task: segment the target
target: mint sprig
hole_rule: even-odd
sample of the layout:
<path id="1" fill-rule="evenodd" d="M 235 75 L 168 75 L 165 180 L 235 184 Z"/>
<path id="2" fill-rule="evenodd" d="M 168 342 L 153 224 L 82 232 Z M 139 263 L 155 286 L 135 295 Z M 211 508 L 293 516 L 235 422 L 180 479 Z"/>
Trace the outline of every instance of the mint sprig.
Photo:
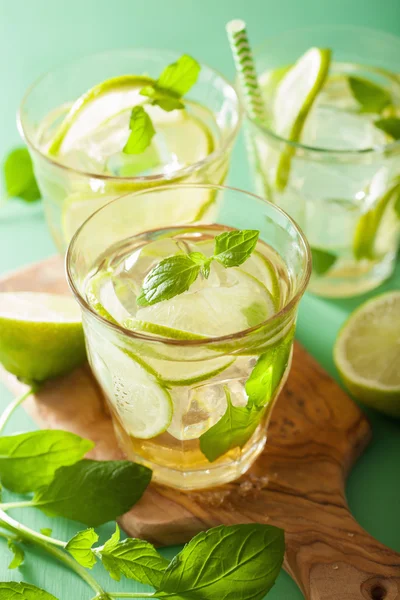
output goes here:
<path id="1" fill-rule="evenodd" d="M 138 306 L 148 306 L 174 297 L 188 290 L 191 285 L 195 282 L 200 273 L 207 279 L 209 275 L 211 263 L 215 260 L 226 268 L 239 266 L 247 260 L 257 245 L 259 230 L 236 230 L 223 233 L 215 237 L 214 255 L 210 258 L 199 252 L 194 252 L 187 254 L 178 254 L 164 259 L 159 263 L 147 274 L 137 300 Z"/>
<path id="2" fill-rule="evenodd" d="M 156 105 L 165 111 L 179 110 L 184 108 L 184 104 L 182 100 L 183 95 L 187 93 L 197 80 L 200 70 L 200 65 L 196 60 L 187 55 L 183 55 L 174 63 L 167 66 L 156 81 L 152 84 L 144 87 L 140 90 L 140 94 L 148 99 L 147 102 L 152 105 Z M 129 127 L 131 132 L 127 142 L 122 151 L 127 154 L 141 154 L 150 144 L 152 139 L 155 134 L 155 129 L 151 119 L 144 107 L 141 105 L 133 108 L 131 114 Z"/>

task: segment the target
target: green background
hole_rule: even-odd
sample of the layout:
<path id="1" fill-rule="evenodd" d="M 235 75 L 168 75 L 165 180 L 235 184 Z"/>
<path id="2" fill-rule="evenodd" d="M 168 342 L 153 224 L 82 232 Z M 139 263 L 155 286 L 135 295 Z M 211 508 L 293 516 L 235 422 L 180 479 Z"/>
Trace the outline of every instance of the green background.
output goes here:
<path id="1" fill-rule="evenodd" d="M 400 0 L 352 0 L 172 0 L 0 0 L 0 159 L 20 141 L 15 123 L 15 112 L 25 89 L 40 74 L 58 62 L 87 53 L 116 47 L 155 46 L 187 52 L 232 77 L 233 64 L 225 37 L 224 25 L 231 18 L 243 17 L 247 22 L 252 41 L 256 45 L 267 36 L 297 26 L 340 23 L 369 26 L 400 34 Z M 347 489 L 350 507 L 362 526 L 383 543 L 400 552 L 400 486 L 399 469 L 400 447 L 400 424 L 370 412 L 375 438 L 351 475 Z M 0 210 L 0 274 L 51 255 L 55 250 L 45 225 L 41 205 L 26 206 L 14 201 Z M 330 373 L 337 377 L 332 360 L 332 346 L 338 329 L 346 317 L 364 298 L 341 301 L 324 301 L 307 294 L 301 304 L 297 337 Z M 25 566 L 15 571 L 7 571 L 9 556 L 5 543 L 0 540 L 0 581 L 24 580 L 45 588 L 61 600 L 90 600 L 91 591 L 71 573 L 29 548 Z M 52 522 L 37 512 L 28 510 L 18 516 L 35 529 L 47 526 L 53 527 L 53 534 L 67 540 L 77 529 L 75 525 L 61 520 Z M 252 188 L 243 144 L 241 139 L 235 150 L 229 182 L 237 187 Z M 299 599 L 303 597 L 288 576 L 282 572 L 276 585 L 267 598 L 273 600 Z M 15 431 L 35 428 L 29 418 L 21 410 L 13 421 L 9 430 Z M 396 276 L 379 290 L 400 288 L 400 269 L 398 264 Z M 0 385 L 0 407 L 10 402 L 11 394 Z M 126 581 L 121 584 L 121 591 L 135 591 L 135 583 Z M 108 579 L 99 568 L 97 573 L 104 584 Z M 102 528 L 104 536 L 112 530 L 111 524 Z M 163 551 L 171 557 L 176 549 Z M 109 589 L 117 589 L 112 583 Z"/>

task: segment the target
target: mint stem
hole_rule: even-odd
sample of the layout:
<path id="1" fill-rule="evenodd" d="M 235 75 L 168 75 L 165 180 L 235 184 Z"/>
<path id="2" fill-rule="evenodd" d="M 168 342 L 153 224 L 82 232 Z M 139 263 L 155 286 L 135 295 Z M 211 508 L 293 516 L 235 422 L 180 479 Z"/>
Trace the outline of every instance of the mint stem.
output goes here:
<path id="1" fill-rule="evenodd" d="M 35 507 L 35 503 L 31 500 L 27 500 L 29 501 L 22 501 L 16 502 L 4 503 L 0 504 L 0 510 L 5 511 L 16 508 Z"/>
<path id="2" fill-rule="evenodd" d="M 108 592 L 108 596 L 112 598 L 148 598 L 155 597 L 155 593 L 141 593 L 143 592 L 136 593 L 132 593 L 128 592 L 124 593 L 120 592 L 113 592 L 115 593 Z"/>
<path id="3" fill-rule="evenodd" d="M 20 396 L 13 400 L 6 408 L 2 414 L 0 418 L 0 435 L 1 435 L 8 421 L 16 409 L 33 393 L 34 389 L 35 388 L 31 387 Z"/>
<path id="4" fill-rule="evenodd" d="M 65 552 L 53 546 L 46 537 L 25 527 L 12 519 L 0 510 L 0 527 L 9 531 L 15 534 L 22 540 L 26 542 L 31 542 L 35 544 L 58 561 L 63 563 L 71 569 L 89 585 L 98 597 L 107 597 L 106 593 L 97 581 L 82 567 L 71 557 Z"/>
<path id="5" fill-rule="evenodd" d="M 0 505 L 0 526 L 4 528 L 12 527 L 12 528 L 20 533 L 27 535 L 25 536 L 33 537 L 37 540 L 50 544 L 62 547 L 66 547 L 66 543 L 61 541 L 54 538 L 49 537 L 35 531 L 25 526 L 21 523 L 15 520 L 4 512 L 1 508 L 8 505 Z"/>

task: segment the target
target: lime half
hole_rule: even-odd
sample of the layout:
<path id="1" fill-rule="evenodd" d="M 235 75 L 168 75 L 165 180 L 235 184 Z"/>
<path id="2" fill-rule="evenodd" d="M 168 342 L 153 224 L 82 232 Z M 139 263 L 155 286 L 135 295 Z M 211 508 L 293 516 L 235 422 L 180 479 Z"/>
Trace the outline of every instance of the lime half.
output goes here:
<path id="1" fill-rule="evenodd" d="M 352 394 L 362 402 L 388 415 L 400 418 L 400 292 L 396 291 L 383 294 L 366 302 L 353 313 L 346 322 L 339 333 L 334 350 L 334 360 L 341 376 Z"/>
<path id="2" fill-rule="evenodd" d="M 285 139 L 294 142 L 299 142 L 304 124 L 316 97 L 322 88 L 326 80 L 330 65 L 331 53 L 329 49 L 314 48 L 307 51 L 286 73 L 278 85 L 273 105 L 273 129 L 276 134 Z M 276 169 L 276 185 L 279 190 L 284 190 L 288 181 L 291 161 L 294 151 L 292 146 L 286 144 L 280 155 Z"/>
<path id="3" fill-rule="evenodd" d="M 67 296 L 28 292 L 8 293 L 0 293 L 0 361 L 6 369 L 20 378 L 27 381 L 42 381 L 66 373 L 84 361 L 86 356 L 80 309 L 73 298 Z"/>

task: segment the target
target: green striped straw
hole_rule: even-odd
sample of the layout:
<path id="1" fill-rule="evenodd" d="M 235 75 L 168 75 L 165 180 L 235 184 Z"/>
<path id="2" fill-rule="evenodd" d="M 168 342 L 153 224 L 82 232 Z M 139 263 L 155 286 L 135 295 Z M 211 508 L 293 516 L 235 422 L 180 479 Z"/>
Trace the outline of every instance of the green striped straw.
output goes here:
<path id="1" fill-rule="evenodd" d="M 259 89 L 258 81 L 253 58 L 246 30 L 246 25 L 244 21 L 240 19 L 236 19 L 227 23 L 226 28 L 230 45 L 234 60 L 236 69 L 244 99 L 245 106 L 251 118 L 256 119 L 262 122 L 266 120 L 265 108 L 260 88 Z"/>

